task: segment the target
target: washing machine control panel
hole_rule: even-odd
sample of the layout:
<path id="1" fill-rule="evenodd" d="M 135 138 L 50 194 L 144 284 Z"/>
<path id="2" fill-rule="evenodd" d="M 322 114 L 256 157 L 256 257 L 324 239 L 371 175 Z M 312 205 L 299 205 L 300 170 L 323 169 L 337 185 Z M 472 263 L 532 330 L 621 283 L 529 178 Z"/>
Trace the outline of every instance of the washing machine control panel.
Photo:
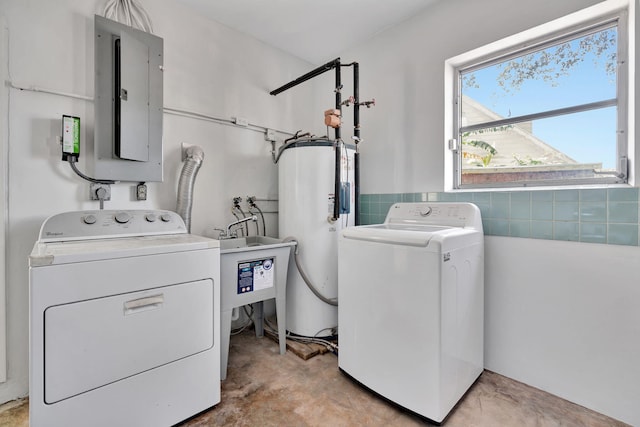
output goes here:
<path id="1" fill-rule="evenodd" d="M 121 237 L 130 236 L 142 236 L 166 234 L 180 234 L 187 233 L 184 221 L 177 213 L 164 210 L 92 210 L 90 211 L 77 211 L 58 214 L 50 217 L 43 223 L 40 233 L 40 242 L 67 241 Z"/>
<path id="2" fill-rule="evenodd" d="M 385 221 L 386 224 L 436 225 L 442 226 L 472 228 L 477 227 L 482 230 L 480 211 L 476 206 L 470 203 L 450 202 L 419 202 L 417 203 L 397 203 L 391 206 Z"/>

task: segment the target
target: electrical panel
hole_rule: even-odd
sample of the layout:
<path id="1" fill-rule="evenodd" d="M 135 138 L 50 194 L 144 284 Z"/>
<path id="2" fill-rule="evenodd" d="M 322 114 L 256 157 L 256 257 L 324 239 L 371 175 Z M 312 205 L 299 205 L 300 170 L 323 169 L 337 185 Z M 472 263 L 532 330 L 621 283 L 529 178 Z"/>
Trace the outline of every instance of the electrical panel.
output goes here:
<path id="1" fill-rule="evenodd" d="M 122 181 L 162 181 L 163 166 L 162 157 L 163 81 L 162 69 L 163 61 L 163 41 L 160 37 L 96 15 L 95 20 L 95 103 L 94 176 L 99 179 Z"/>

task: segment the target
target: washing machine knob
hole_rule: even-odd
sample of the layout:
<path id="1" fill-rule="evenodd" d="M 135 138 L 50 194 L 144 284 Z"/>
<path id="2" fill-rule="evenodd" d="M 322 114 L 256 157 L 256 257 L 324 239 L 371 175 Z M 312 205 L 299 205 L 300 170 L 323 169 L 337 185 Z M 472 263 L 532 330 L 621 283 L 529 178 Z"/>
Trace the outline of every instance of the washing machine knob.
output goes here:
<path id="1" fill-rule="evenodd" d="M 171 215 L 168 213 L 165 213 L 161 214 L 161 220 L 164 222 L 170 222 L 171 220 Z"/>
<path id="2" fill-rule="evenodd" d="M 145 215 L 145 220 L 146 218 L 147 222 L 155 222 L 157 218 L 155 214 L 150 214 L 152 213 Z"/>
<path id="3" fill-rule="evenodd" d="M 117 223 L 123 224 L 127 223 L 130 221 L 131 217 L 127 212 L 118 212 L 117 214 L 116 212 L 115 219 Z"/>
<path id="4" fill-rule="evenodd" d="M 422 210 L 420 211 L 420 215 L 424 217 L 429 216 L 432 212 L 432 207 L 427 207 L 426 210 Z"/>
<path id="5" fill-rule="evenodd" d="M 92 224 L 96 223 L 97 219 L 95 215 L 91 214 L 84 216 L 83 218 L 83 222 L 88 225 L 92 225 Z"/>

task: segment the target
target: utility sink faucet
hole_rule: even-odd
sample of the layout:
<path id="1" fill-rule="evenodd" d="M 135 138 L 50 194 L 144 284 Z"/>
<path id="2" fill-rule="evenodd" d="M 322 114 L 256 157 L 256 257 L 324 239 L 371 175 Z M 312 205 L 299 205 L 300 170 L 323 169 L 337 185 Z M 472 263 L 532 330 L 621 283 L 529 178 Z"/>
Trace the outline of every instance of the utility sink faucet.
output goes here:
<path id="1" fill-rule="evenodd" d="M 257 221 L 257 217 L 258 216 L 254 215 L 253 216 L 247 217 L 231 223 L 227 226 L 226 231 L 226 236 L 230 237 L 233 236 L 235 237 L 235 233 L 232 234 L 231 231 L 232 227 L 233 227 L 248 221 Z"/>

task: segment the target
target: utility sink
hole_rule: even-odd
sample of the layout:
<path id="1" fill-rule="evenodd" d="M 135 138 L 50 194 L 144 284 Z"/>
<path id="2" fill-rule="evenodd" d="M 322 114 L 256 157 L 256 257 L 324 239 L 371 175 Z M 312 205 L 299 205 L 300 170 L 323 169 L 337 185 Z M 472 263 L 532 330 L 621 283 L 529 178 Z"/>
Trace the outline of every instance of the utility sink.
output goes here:
<path id="1" fill-rule="evenodd" d="M 233 308 L 253 303 L 256 336 L 262 336 L 264 332 L 263 327 L 264 314 L 262 301 L 275 299 L 280 350 L 281 355 L 286 352 L 286 286 L 291 250 L 297 243 L 293 241 L 285 242 L 276 238 L 261 236 L 250 236 L 240 238 L 224 239 L 220 240 L 220 278 L 221 300 L 221 380 L 226 378 L 232 312 Z"/>
<path id="2" fill-rule="evenodd" d="M 265 246 L 272 248 L 288 247 L 296 245 L 296 242 L 283 242 L 282 240 L 275 238 L 263 236 L 248 236 L 250 237 L 245 237 L 220 240 L 220 248 L 222 254 L 256 250 L 268 249 Z"/>

